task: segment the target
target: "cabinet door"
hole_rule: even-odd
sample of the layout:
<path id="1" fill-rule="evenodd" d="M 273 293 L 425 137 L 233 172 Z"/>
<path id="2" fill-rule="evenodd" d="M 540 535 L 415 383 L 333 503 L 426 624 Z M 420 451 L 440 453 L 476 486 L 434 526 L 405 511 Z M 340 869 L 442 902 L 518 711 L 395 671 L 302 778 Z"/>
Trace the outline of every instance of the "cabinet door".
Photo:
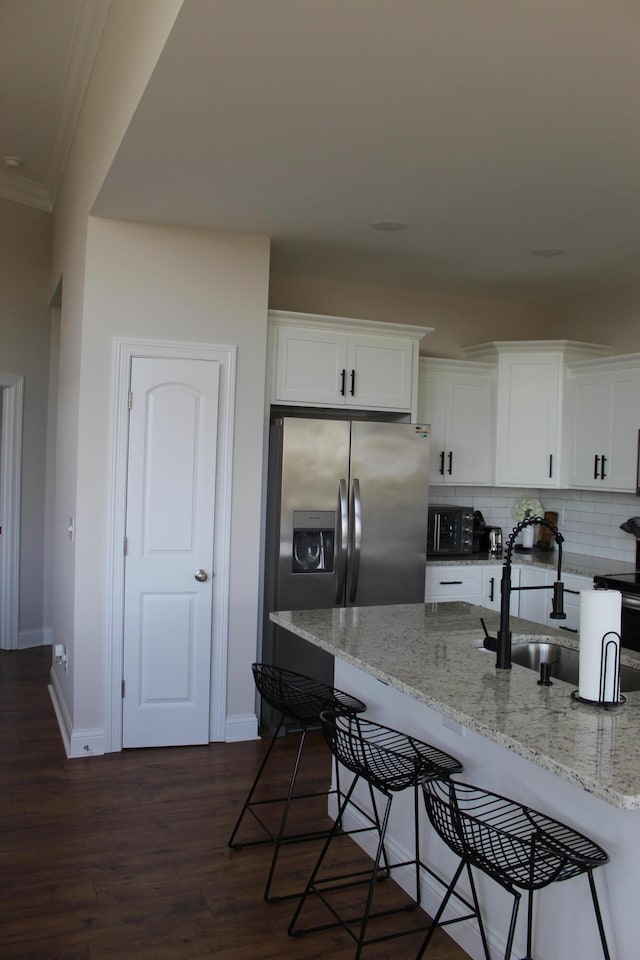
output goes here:
<path id="1" fill-rule="evenodd" d="M 441 484 L 447 482 L 445 468 L 447 449 L 447 440 L 445 430 L 445 424 L 447 405 L 447 380 L 445 375 L 431 372 L 427 375 L 421 373 L 419 381 L 418 408 L 418 423 L 429 423 L 431 427 L 429 479 L 430 484 Z"/>
<path id="2" fill-rule="evenodd" d="M 560 360 L 558 356 L 545 354 L 528 354 L 524 355 L 504 355 L 499 358 L 496 484 L 533 487 L 553 487 L 559 485 L 560 389 Z"/>
<path id="3" fill-rule="evenodd" d="M 347 336 L 332 332 L 307 328 L 281 327 L 277 332 L 276 353 L 275 400 L 281 402 L 330 406 L 344 406 L 346 398 L 347 364 Z"/>
<path id="4" fill-rule="evenodd" d="M 579 630 L 580 614 L 580 591 L 592 589 L 593 581 L 591 578 L 575 575 L 563 575 L 564 589 L 564 609 L 567 616 L 565 621 L 549 621 L 555 626 L 572 634 L 577 634 Z"/>
<path id="5" fill-rule="evenodd" d="M 640 373 L 635 370 L 607 372 L 572 378 L 569 385 L 572 415 L 570 477 L 570 485 L 583 489 L 604 489 L 635 493 L 636 485 L 637 432 L 640 419 Z"/>
<path id="6" fill-rule="evenodd" d="M 447 397 L 446 435 L 448 449 L 445 462 L 446 475 L 449 482 L 457 484 L 490 484 L 493 479 L 492 463 L 493 459 L 493 434 L 492 383 L 484 378 L 463 377 L 450 381 Z"/>
<path id="7" fill-rule="evenodd" d="M 422 370 L 419 381 L 418 422 L 431 423 L 430 484 L 491 484 L 493 480 L 493 378 L 487 376 L 452 374 L 428 368 Z"/>
<path id="8" fill-rule="evenodd" d="M 538 568 L 531 568 L 521 567 L 520 572 L 519 617 L 533 622 L 547 625 L 554 622 L 549 619 L 549 613 L 551 612 L 553 595 L 551 587 L 555 577 L 554 573 Z M 529 587 L 544 587 L 550 589 L 521 589 Z"/>
<path id="9" fill-rule="evenodd" d="M 499 611 L 501 607 L 501 586 L 503 566 L 497 564 L 483 567 L 483 592 L 481 601 L 482 605 L 490 609 Z M 518 617 L 519 607 L 519 594 L 515 589 L 510 595 L 510 614 Z M 515 565 L 511 571 L 511 587 L 517 587 L 520 581 L 519 570 Z"/>
<path id="10" fill-rule="evenodd" d="M 580 488 L 602 488 L 602 481 L 600 477 L 601 457 L 609 455 L 609 441 L 608 430 L 610 414 L 609 386 L 605 378 L 597 377 L 577 377 L 569 382 L 570 402 L 572 413 L 571 435 L 570 484 Z"/>
<path id="11" fill-rule="evenodd" d="M 413 344 L 402 338 L 351 336 L 348 341 L 346 397 L 347 405 L 365 409 L 385 409 L 410 411 L 412 406 Z"/>

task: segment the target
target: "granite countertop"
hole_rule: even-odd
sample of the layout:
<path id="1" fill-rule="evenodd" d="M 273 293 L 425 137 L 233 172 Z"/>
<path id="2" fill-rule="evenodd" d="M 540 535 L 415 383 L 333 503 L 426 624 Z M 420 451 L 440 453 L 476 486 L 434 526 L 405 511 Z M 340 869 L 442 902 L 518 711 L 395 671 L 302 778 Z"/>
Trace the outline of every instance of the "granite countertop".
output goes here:
<path id="1" fill-rule="evenodd" d="M 570 699 L 575 686 L 555 679 L 550 687 L 537 686 L 537 672 L 514 664 L 511 671 L 495 671 L 495 655 L 482 649 L 481 616 L 492 634 L 496 634 L 500 615 L 485 608 L 461 602 L 447 602 L 271 613 L 270 618 L 278 625 L 354 665 L 456 721 L 621 809 L 640 810 L 640 755 L 637 744 L 640 733 L 640 691 L 627 693 L 627 703 L 615 709 L 606 710 Z M 552 641 L 575 647 L 576 641 L 554 629 L 517 618 L 510 619 L 514 640 Z M 640 666 L 639 656 L 625 651 L 621 661 Z"/>
<path id="2" fill-rule="evenodd" d="M 563 551 L 562 558 L 562 574 L 573 574 L 592 578 L 597 575 L 604 575 L 614 573 L 633 573 L 636 568 L 635 563 L 567 552 Z M 557 553 L 555 549 L 550 551 L 534 550 L 525 552 L 515 549 L 512 554 L 512 566 L 528 566 L 555 570 L 557 566 Z M 433 565 L 458 566 L 463 565 L 496 564 L 502 565 L 504 557 L 491 556 L 486 552 L 477 554 L 459 555 L 455 557 L 437 556 L 427 558 L 427 567 Z"/>

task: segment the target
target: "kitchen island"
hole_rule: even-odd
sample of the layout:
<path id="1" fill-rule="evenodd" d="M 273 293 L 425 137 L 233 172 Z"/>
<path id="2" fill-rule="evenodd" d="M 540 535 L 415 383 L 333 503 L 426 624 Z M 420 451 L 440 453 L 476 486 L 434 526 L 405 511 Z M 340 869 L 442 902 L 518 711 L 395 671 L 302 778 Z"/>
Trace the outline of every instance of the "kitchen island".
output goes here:
<path id="1" fill-rule="evenodd" d="M 456 602 L 273 613 L 272 619 L 293 634 L 332 653 L 336 659 L 336 685 L 365 699 L 370 718 L 419 736 L 459 758 L 464 765 L 463 779 L 530 804 L 590 835 L 608 851 L 612 862 L 596 873 L 612 955 L 620 960 L 631 960 L 639 954 L 640 930 L 636 902 L 640 881 L 640 692 L 628 693 L 626 705 L 606 711 L 571 699 L 572 686 L 557 680 L 551 687 L 538 686 L 536 672 L 514 665 L 511 671 L 495 671 L 495 655 L 482 649 L 481 616 L 493 634 L 497 628 L 497 614 L 469 604 Z M 597 960 L 601 955 L 592 921 L 587 883 L 576 880 L 543 890 L 537 901 L 536 950 L 537 960 Z M 499 956 L 503 952 L 510 899 L 494 884 L 482 882 L 482 898 L 488 912 L 490 938 Z M 558 630 L 512 618 L 513 640 L 549 640 L 569 646 L 576 643 Z M 400 797 L 391 829 L 391 841 L 400 851 L 411 848 L 409 798 Z M 483 956 L 474 925 L 460 924 L 448 930 L 474 958 Z M 446 877 L 451 873 L 452 859 L 436 836 L 428 833 L 429 858 Z M 425 906 L 432 910 L 440 894 L 436 885 L 425 884 Z"/>

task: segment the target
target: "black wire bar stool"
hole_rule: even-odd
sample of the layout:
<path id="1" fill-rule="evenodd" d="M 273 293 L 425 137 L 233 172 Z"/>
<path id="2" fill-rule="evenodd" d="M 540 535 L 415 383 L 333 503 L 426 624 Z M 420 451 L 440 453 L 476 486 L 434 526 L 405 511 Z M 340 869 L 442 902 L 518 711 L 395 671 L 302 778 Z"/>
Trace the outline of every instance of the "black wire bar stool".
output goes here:
<path id="1" fill-rule="evenodd" d="M 355 775 L 342 801 L 334 827 L 327 839 L 292 918 L 288 931 L 291 936 L 298 936 L 342 926 L 356 942 L 356 960 L 364 946 L 429 929 L 430 921 L 408 929 L 366 938 L 369 920 L 414 909 L 421 904 L 421 870 L 428 872 L 446 888 L 445 883 L 419 859 L 419 804 L 418 787 L 423 781 L 435 776 L 442 777 L 461 771 L 462 766 L 456 759 L 436 748 L 408 735 L 353 714 L 345 716 L 323 711 L 321 718 L 323 730 L 336 761 Z M 376 830 L 378 841 L 373 867 L 344 874 L 320 878 L 321 868 L 332 842 L 337 835 L 357 784 L 361 779 L 368 784 L 373 807 L 372 825 L 362 830 Z M 408 788 L 414 788 L 414 826 L 415 846 L 414 857 L 406 861 L 389 863 L 384 844 L 393 796 Z M 389 876 L 392 870 L 413 865 L 416 881 L 415 898 L 407 905 L 373 911 L 372 906 L 377 882 Z M 368 885 L 363 912 L 354 917 L 342 917 L 335 905 L 334 893 L 356 885 Z M 315 894 L 334 918 L 329 922 L 306 928 L 296 926 L 307 899 Z M 385 798 L 381 817 L 378 810 L 373 787 Z M 457 894 L 457 898 L 473 911 L 473 906 Z"/>
<path id="2" fill-rule="evenodd" d="M 605 960 L 611 960 L 593 876 L 594 869 L 608 862 L 608 854 L 588 838 L 569 827 L 531 808 L 488 791 L 452 779 L 424 781 L 423 790 L 428 816 L 436 831 L 455 854 L 460 857 L 460 862 L 416 959 L 422 958 L 435 930 L 441 923 L 442 915 L 463 871 L 467 872 L 486 958 L 490 959 L 471 868 L 476 867 L 493 879 L 514 897 L 504 960 L 510 960 L 522 890 L 528 893 L 527 954 L 523 960 L 532 960 L 533 895 L 535 891 L 555 882 L 563 881 L 587 873 L 599 933 Z M 447 923 L 460 922 L 461 917 Z"/>
<path id="3" fill-rule="evenodd" d="M 336 789 L 309 793 L 295 794 L 295 786 L 307 733 L 310 728 L 319 725 L 321 712 L 328 708 L 338 713 L 362 712 L 367 708 L 364 703 L 351 695 L 304 675 L 272 665 L 253 663 L 252 668 L 255 684 L 262 698 L 281 714 L 279 722 L 228 841 L 230 847 L 236 849 L 268 843 L 274 843 L 274 850 L 264 893 L 265 901 L 274 902 L 300 897 L 300 891 L 277 896 L 270 895 L 280 851 L 283 845 L 326 837 L 329 829 L 289 834 L 285 833 L 292 802 L 340 793 L 339 775 L 336 767 Z M 284 722 L 288 716 L 300 725 L 300 737 L 286 796 L 254 800 L 254 794 L 277 741 Z M 251 814 L 265 834 L 258 839 L 243 842 L 235 839 L 246 812 Z M 275 804 L 283 804 L 283 812 L 276 832 L 268 826 L 260 815 L 260 808 Z"/>

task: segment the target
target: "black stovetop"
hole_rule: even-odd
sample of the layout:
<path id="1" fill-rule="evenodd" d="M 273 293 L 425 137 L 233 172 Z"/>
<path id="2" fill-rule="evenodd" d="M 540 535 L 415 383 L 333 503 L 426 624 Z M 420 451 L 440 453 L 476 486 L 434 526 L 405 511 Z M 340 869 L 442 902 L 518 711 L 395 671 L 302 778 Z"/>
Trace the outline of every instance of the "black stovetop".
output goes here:
<path id="1" fill-rule="evenodd" d="M 636 569 L 633 573 L 617 573 L 606 575 L 599 575 L 594 578 L 594 585 L 606 587 L 624 592 L 636 594 L 640 594 L 640 570 Z"/>

